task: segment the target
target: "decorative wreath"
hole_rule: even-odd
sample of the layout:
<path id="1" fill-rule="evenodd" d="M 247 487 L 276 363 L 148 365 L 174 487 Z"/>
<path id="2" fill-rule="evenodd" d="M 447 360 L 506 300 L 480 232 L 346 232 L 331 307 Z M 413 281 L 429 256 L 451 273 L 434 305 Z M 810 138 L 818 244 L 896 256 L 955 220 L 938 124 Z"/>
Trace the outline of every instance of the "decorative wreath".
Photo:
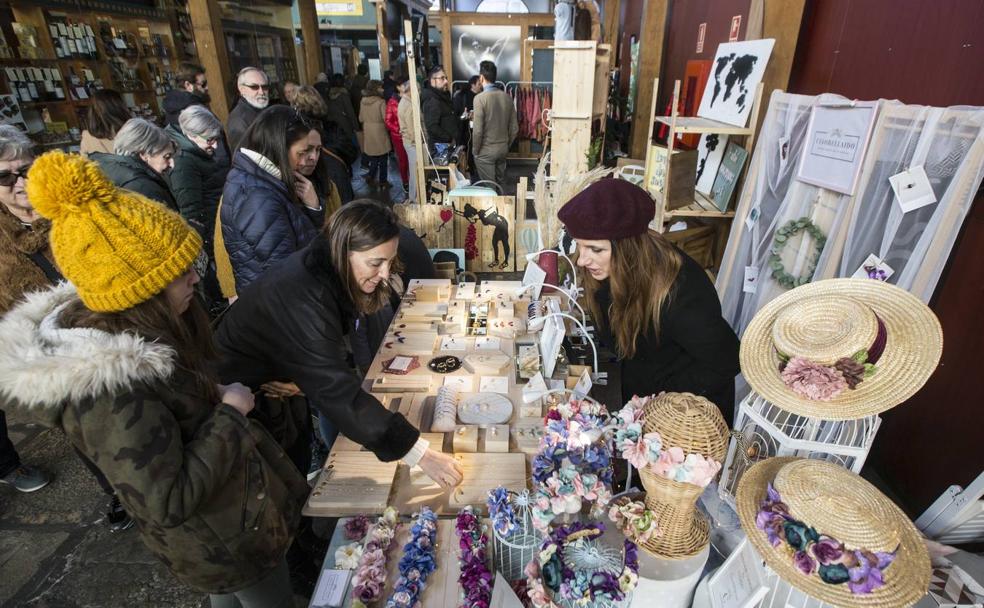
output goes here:
<path id="1" fill-rule="evenodd" d="M 790 289 L 810 282 L 815 270 L 826 241 L 826 236 L 807 216 L 795 220 L 791 220 L 776 231 L 769 261 L 772 278 L 783 287 Z M 795 277 L 786 271 L 783 265 L 781 254 L 787 242 L 794 236 L 804 230 L 814 238 L 815 251 L 808 263 L 804 273 L 800 277 Z"/>

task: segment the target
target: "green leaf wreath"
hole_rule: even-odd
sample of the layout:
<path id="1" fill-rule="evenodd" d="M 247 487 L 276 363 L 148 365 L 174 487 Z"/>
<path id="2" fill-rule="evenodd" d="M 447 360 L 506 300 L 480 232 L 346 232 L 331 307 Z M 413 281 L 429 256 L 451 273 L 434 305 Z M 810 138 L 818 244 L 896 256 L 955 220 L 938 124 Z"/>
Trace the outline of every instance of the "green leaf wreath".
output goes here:
<path id="1" fill-rule="evenodd" d="M 826 237 L 820 229 L 806 216 L 795 220 L 791 220 L 776 231 L 769 261 L 772 278 L 783 287 L 790 289 L 810 282 L 815 271 L 820 256 L 826 241 Z M 805 271 L 801 276 L 795 277 L 786 271 L 782 261 L 781 254 L 787 242 L 796 235 L 804 231 L 813 237 L 815 250 L 807 265 Z"/>

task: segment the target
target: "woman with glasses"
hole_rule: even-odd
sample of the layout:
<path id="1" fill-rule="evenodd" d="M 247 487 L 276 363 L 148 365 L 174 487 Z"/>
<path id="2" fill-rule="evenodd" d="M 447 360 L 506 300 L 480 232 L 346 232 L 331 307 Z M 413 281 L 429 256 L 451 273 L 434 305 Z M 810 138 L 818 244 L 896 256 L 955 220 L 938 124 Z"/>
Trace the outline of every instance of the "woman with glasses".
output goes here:
<path id="1" fill-rule="evenodd" d="M 174 210 L 179 209 L 164 175 L 173 167 L 174 143 L 164 130 L 150 122 L 140 118 L 133 118 L 126 122 L 117 133 L 113 142 L 114 149 L 113 154 L 101 153 L 92 153 L 89 158 L 99 164 L 100 168 L 116 186 L 135 192 L 162 203 Z"/>
<path id="2" fill-rule="evenodd" d="M 241 290 L 277 263 L 313 240 L 324 221 L 324 210 L 314 186 L 300 171 L 318 152 L 318 147 L 309 136 L 314 127 L 295 110 L 286 106 L 273 106 L 263 111 L 243 136 L 226 179 L 219 211 L 219 227 L 216 231 L 216 250 L 220 249 L 218 241 L 220 237 L 231 268 L 224 268 L 222 251 L 218 251 L 219 276 L 226 297 Z M 228 278 L 234 279 L 234 288 L 229 283 Z M 225 271 L 231 270 L 231 278 Z"/>
<path id="3" fill-rule="evenodd" d="M 170 177 L 171 189 L 176 201 L 179 212 L 207 241 L 211 240 L 219 201 L 229 169 L 218 164 L 214 159 L 214 155 L 223 135 L 222 124 L 205 106 L 193 105 L 182 111 L 179 117 L 179 129 L 171 125 L 165 130 L 174 140 L 178 149 Z"/>

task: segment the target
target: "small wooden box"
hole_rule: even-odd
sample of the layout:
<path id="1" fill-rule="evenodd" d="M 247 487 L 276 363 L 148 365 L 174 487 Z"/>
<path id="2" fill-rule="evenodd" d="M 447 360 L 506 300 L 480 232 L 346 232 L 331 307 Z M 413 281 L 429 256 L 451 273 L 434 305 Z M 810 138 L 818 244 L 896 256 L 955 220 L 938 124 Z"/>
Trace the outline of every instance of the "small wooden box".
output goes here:
<path id="1" fill-rule="evenodd" d="M 453 440 L 453 449 L 454 453 L 478 453 L 478 426 L 474 425 L 461 425 L 454 431 Z"/>
<path id="2" fill-rule="evenodd" d="M 490 425 L 485 430 L 484 452 L 489 453 L 504 453 L 509 451 L 509 425 L 501 424 L 497 425 Z"/>
<path id="3" fill-rule="evenodd" d="M 669 179 L 669 193 L 666 199 L 665 208 L 670 211 L 695 203 L 695 186 L 698 154 L 696 150 L 685 151 L 675 149 L 669 163 L 668 177 L 666 163 L 667 147 L 654 145 L 650 148 L 649 165 L 647 169 L 648 181 L 646 189 L 653 197 L 658 205 L 663 202 L 666 180 Z"/>

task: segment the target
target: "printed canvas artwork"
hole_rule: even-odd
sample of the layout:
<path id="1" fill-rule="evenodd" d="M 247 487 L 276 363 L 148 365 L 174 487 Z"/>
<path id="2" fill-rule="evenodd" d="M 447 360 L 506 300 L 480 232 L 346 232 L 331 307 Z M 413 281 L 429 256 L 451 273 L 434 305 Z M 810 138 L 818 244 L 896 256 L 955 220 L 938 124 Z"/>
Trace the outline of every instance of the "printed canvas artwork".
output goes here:
<path id="1" fill-rule="evenodd" d="M 719 44 L 710 75 L 700 102 L 698 116 L 742 127 L 746 127 L 758 84 L 762 79 L 775 42 L 774 38 Z"/>
<path id="2" fill-rule="evenodd" d="M 515 269 L 516 244 L 515 205 L 514 198 L 505 196 L 493 197 L 457 197 L 454 204 L 455 226 L 455 248 L 465 249 L 466 270 L 473 272 L 510 271 Z"/>
<path id="3" fill-rule="evenodd" d="M 729 141 L 712 188 L 711 197 L 719 211 L 727 211 L 734 192 L 738 179 L 747 157 L 747 151 L 733 141 Z"/>
<path id="4" fill-rule="evenodd" d="M 728 135 L 713 134 L 702 134 L 697 150 L 698 154 L 696 172 L 696 190 L 706 196 L 710 196 L 728 141 Z"/>
<path id="5" fill-rule="evenodd" d="M 517 26 L 459 25 L 452 25 L 451 32 L 453 54 L 452 79 L 459 81 L 467 80 L 472 76 L 478 74 L 481 62 L 487 60 L 494 62 L 498 69 L 497 79 L 503 83 L 520 80 L 521 42 L 520 38 L 521 28 Z"/>

